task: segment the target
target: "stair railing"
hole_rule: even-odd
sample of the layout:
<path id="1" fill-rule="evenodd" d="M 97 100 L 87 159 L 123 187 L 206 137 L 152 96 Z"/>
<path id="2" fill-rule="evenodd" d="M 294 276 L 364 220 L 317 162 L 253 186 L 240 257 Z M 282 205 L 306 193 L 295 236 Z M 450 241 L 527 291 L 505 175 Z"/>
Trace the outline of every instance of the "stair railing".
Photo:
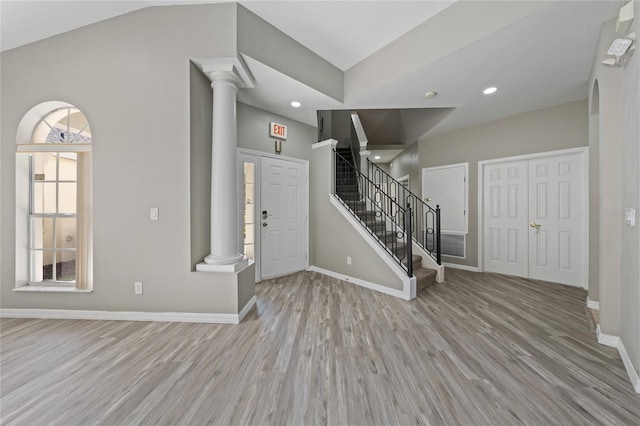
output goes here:
<path id="1" fill-rule="evenodd" d="M 441 216 L 441 212 L 439 204 L 433 209 L 419 197 L 371 161 L 367 159 L 367 168 L 369 179 L 378 187 L 388 194 L 397 204 L 408 205 L 414 213 L 411 222 L 412 236 L 413 240 L 431 256 L 439 265 L 442 263 L 441 246 L 441 228 L 440 224 Z M 391 210 L 390 214 L 394 214 Z"/>
<path id="2" fill-rule="evenodd" d="M 413 276 L 411 232 L 412 228 L 412 212 L 410 204 L 403 208 L 362 173 L 358 170 L 344 157 L 334 150 L 335 160 L 335 169 L 334 192 L 335 196 L 347 209 L 356 220 L 361 223 L 371 236 L 373 236 L 383 249 L 388 252 L 409 276 Z"/>

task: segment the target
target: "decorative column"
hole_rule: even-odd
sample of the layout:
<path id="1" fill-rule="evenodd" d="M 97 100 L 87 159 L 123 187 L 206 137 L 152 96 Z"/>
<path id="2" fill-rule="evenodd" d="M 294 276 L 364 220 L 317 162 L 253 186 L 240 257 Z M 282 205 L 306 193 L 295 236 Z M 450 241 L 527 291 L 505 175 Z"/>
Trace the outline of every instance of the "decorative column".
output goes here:
<path id="1" fill-rule="evenodd" d="M 236 97 L 238 88 L 253 88 L 253 79 L 243 62 L 237 58 L 219 58 L 194 61 L 212 82 L 213 96 L 212 139 L 211 194 L 211 250 L 209 255 L 205 257 L 204 262 L 196 265 L 196 271 L 219 272 L 237 272 L 247 265 L 248 261 L 239 249 L 240 217 L 237 191 L 238 181 Z"/>

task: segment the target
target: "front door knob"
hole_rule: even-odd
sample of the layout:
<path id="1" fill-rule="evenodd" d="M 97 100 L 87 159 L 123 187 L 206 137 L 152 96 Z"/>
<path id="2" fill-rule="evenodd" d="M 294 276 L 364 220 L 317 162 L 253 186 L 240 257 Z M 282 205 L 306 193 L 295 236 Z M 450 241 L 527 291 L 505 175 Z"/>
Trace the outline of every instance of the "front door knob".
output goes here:
<path id="1" fill-rule="evenodd" d="M 533 228 L 539 229 L 542 226 L 539 224 L 537 224 L 533 222 L 528 225 Z"/>

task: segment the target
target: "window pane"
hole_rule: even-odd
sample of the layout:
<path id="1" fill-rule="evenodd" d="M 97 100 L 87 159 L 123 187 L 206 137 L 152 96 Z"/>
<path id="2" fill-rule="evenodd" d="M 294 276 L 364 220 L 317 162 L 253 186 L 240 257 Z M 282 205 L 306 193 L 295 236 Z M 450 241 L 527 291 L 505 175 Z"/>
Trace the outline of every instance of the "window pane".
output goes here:
<path id="1" fill-rule="evenodd" d="M 76 218 L 56 218 L 56 248 L 76 248 Z"/>
<path id="2" fill-rule="evenodd" d="M 56 181 L 56 153 L 32 153 L 34 181 Z"/>
<path id="3" fill-rule="evenodd" d="M 249 162 L 245 162 L 244 165 L 244 175 L 245 183 L 254 183 L 254 172 L 255 166 L 254 164 Z"/>
<path id="4" fill-rule="evenodd" d="M 245 228 L 245 234 L 244 243 L 246 244 L 250 244 L 254 243 L 254 226 L 252 225 L 247 225 Z"/>
<path id="5" fill-rule="evenodd" d="M 254 193 L 254 184 L 246 183 L 245 184 L 245 203 L 249 204 L 253 204 L 255 200 Z"/>
<path id="6" fill-rule="evenodd" d="M 244 216 L 245 225 L 253 224 L 254 222 L 254 205 L 252 204 L 245 204 L 245 218 Z"/>
<path id="7" fill-rule="evenodd" d="M 59 183 L 59 201 L 58 212 L 66 214 L 76 214 L 76 182 L 72 183 Z"/>
<path id="8" fill-rule="evenodd" d="M 30 251 L 30 282 L 37 283 L 43 281 L 43 251 Z"/>
<path id="9" fill-rule="evenodd" d="M 31 218 L 31 229 L 30 248 L 36 249 L 49 248 L 53 248 L 53 218 Z"/>
<path id="10" fill-rule="evenodd" d="M 57 251 L 56 278 L 57 281 L 75 281 L 76 277 L 76 251 Z"/>
<path id="11" fill-rule="evenodd" d="M 53 280 L 53 263 L 55 251 L 45 251 L 43 252 L 42 275 L 42 280 Z"/>
<path id="12" fill-rule="evenodd" d="M 244 247 L 244 252 L 245 256 L 249 259 L 254 260 L 254 245 L 252 244 L 245 244 Z"/>
<path id="13" fill-rule="evenodd" d="M 33 186 L 33 209 L 32 213 L 56 213 L 56 183 L 49 183 L 35 182 Z"/>
<path id="14" fill-rule="evenodd" d="M 91 141 L 91 136 L 86 117 L 79 111 L 75 109 L 67 109 L 62 117 L 52 126 L 65 142 L 82 143 L 87 143 Z"/>
<path id="15" fill-rule="evenodd" d="M 77 153 L 60 153 L 59 168 L 59 180 L 64 181 L 77 181 Z"/>
<path id="16" fill-rule="evenodd" d="M 85 116 L 75 108 L 71 107 L 64 107 L 51 112 L 37 125 L 32 138 L 34 143 L 91 143 L 91 133 Z"/>

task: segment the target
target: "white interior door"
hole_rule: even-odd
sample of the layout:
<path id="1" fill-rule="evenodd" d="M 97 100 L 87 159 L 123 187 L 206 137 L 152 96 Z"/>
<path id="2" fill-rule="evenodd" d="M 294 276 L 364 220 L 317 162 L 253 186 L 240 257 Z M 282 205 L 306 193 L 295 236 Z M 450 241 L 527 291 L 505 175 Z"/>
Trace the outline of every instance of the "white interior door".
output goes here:
<path id="1" fill-rule="evenodd" d="M 273 277 L 305 269 L 306 265 L 306 250 L 307 246 L 306 225 L 307 217 L 306 168 L 304 164 L 277 158 L 263 157 L 261 161 L 261 210 L 258 214 L 259 227 L 261 231 L 261 269 L 263 278 Z"/>
<path id="2" fill-rule="evenodd" d="M 468 190 L 467 183 L 468 163 L 458 164 L 428 168 L 424 168 L 422 172 L 422 185 L 423 199 L 434 209 L 438 204 L 441 209 L 441 231 L 448 233 L 466 234 L 468 230 L 467 210 Z"/>
<path id="3" fill-rule="evenodd" d="M 529 278 L 562 283 L 577 286 L 583 286 L 585 263 L 585 198 L 583 158 L 580 154 L 562 155 L 529 160 L 529 220 L 531 224 L 529 234 Z"/>
<path id="4" fill-rule="evenodd" d="M 577 286 L 584 286 L 586 262 L 586 208 L 585 163 L 583 151 L 565 154 L 538 156 L 528 159 L 483 164 L 483 254 L 485 270 Z"/>
<path id="5" fill-rule="evenodd" d="M 485 271 L 528 277 L 528 207 L 527 187 L 528 169 L 527 161 L 516 161 L 517 162 L 491 164 L 484 167 L 484 204 L 483 208 L 484 224 L 484 247 Z"/>

